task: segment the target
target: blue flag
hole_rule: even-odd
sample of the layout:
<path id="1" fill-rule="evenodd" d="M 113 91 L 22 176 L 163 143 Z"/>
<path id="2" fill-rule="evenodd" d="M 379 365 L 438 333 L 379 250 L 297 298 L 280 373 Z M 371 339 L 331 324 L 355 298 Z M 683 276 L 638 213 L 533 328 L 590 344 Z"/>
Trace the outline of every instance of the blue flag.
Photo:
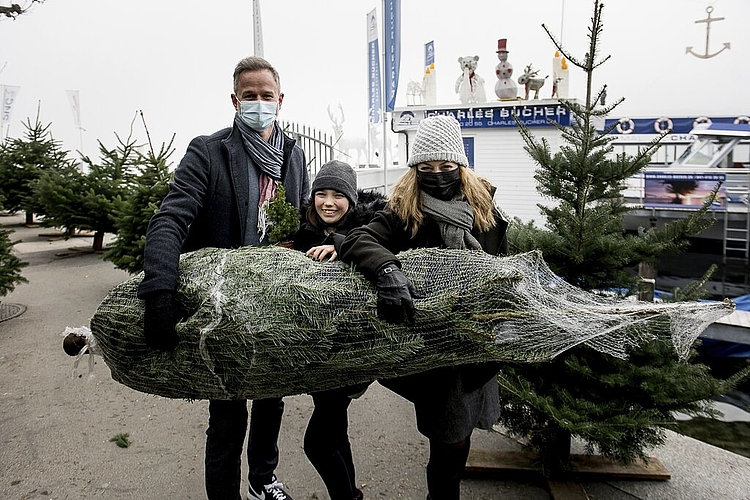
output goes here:
<path id="1" fill-rule="evenodd" d="M 398 84 L 400 63 L 400 0 L 384 0 L 384 6 L 383 10 L 384 20 L 384 33 L 385 55 L 384 65 L 385 87 L 384 91 L 385 97 L 385 109 L 388 113 L 394 110 Z"/>
<path id="2" fill-rule="evenodd" d="M 370 123 L 380 123 L 382 110 L 381 89 L 380 60 L 380 56 L 378 42 L 378 29 L 376 11 L 372 10 L 367 16 L 368 65 L 368 118 Z"/>

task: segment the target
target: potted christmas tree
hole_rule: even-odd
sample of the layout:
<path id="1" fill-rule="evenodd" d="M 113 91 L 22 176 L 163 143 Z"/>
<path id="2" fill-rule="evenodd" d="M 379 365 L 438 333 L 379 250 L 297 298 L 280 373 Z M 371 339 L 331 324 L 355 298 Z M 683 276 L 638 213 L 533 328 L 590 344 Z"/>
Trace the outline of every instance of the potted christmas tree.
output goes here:
<path id="1" fill-rule="evenodd" d="M 268 238 L 270 244 L 291 248 L 293 236 L 299 228 L 300 222 L 299 213 L 296 207 L 287 201 L 284 185 L 278 182 L 275 195 L 269 203 L 267 209 L 268 225 Z"/>

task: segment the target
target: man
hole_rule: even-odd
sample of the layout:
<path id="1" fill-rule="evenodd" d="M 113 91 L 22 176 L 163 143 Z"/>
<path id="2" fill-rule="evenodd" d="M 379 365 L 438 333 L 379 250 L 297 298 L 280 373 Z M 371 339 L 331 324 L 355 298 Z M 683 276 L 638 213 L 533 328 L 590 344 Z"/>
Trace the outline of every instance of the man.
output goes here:
<path id="1" fill-rule="evenodd" d="M 304 153 L 294 140 L 285 135 L 275 120 L 283 100 L 278 72 L 267 61 L 258 57 L 248 57 L 239 62 L 234 71 L 234 89 L 231 99 L 236 112 L 233 125 L 210 136 L 200 136 L 192 140 L 174 175 L 174 179 L 158 213 L 151 220 L 147 231 L 144 258 L 144 277 L 137 294 L 145 300 L 144 333 L 149 347 L 171 352 L 179 343 L 175 327 L 181 316 L 175 298 L 180 253 L 204 247 L 234 248 L 244 245 L 261 245 L 267 243 L 265 209 L 279 182 L 283 184 L 288 201 L 298 207 L 309 194 L 309 180 Z M 241 458 L 247 426 L 247 402 L 243 400 L 210 400 L 205 456 L 205 482 L 208 500 L 240 500 Z M 277 480 L 274 471 L 278 461 L 277 443 L 284 406 L 281 398 L 252 401 L 247 451 L 249 466 L 249 500 L 292 500 Z"/>

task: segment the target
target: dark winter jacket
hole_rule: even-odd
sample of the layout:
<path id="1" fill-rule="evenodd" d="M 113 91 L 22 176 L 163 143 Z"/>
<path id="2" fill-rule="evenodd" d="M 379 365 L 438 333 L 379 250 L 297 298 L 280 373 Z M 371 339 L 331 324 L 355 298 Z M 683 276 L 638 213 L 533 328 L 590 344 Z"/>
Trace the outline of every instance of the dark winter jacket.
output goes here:
<path id="1" fill-rule="evenodd" d="M 499 418 L 499 395 L 495 378 L 500 367 L 500 363 L 481 363 L 433 369 L 413 375 L 393 379 L 379 380 L 381 384 L 396 392 L 414 403 L 419 431 L 427 437 L 445 443 L 459 442 L 469 436 L 474 428 L 490 428 Z M 388 262 L 398 262 L 396 254 L 407 249 L 444 246 L 438 226 L 434 221 L 427 219 L 412 238 L 401 219 L 387 209 L 378 213 L 369 224 L 351 230 L 343 242 L 339 253 L 341 260 L 355 265 L 356 269 L 372 280 L 380 266 Z M 497 225 L 487 232 L 473 232 L 485 252 L 495 255 L 507 253 L 506 231 L 509 224 L 496 212 Z"/>
<path id="2" fill-rule="evenodd" d="M 372 280 L 377 270 L 384 264 L 388 262 L 398 261 L 395 254 L 408 249 L 436 247 L 444 246 L 440 231 L 437 223 L 428 218 L 417 231 L 416 235 L 412 238 L 404 223 L 388 209 L 376 214 L 371 223 L 351 231 L 341 246 L 341 259 L 345 262 L 356 264 L 357 270 Z M 494 255 L 499 255 L 507 253 L 506 231 L 509 224 L 496 212 L 496 226 L 485 232 L 473 232 L 485 252 Z"/>
<path id="3" fill-rule="evenodd" d="M 175 290 L 177 286 L 179 253 L 206 247 L 235 248 L 244 245 L 246 240 L 246 221 L 249 210 L 258 210 L 251 205 L 252 181 L 256 192 L 259 169 L 255 167 L 245 151 L 240 132 L 234 126 L 217 132 L 210 136 L 199 136 L 192 140 L 174 175 L 174 179 L 158 213 L 152 217 L 147 231 L 144 255 L 144 278 L 139 287 L 139 297 L 154 290 Z M 287 201 L 299 208 L 309 195 L 310 182 L 303 150 L 290 138 L 285 135 L 283 149 L 282 182 L 285 188 Z"/>

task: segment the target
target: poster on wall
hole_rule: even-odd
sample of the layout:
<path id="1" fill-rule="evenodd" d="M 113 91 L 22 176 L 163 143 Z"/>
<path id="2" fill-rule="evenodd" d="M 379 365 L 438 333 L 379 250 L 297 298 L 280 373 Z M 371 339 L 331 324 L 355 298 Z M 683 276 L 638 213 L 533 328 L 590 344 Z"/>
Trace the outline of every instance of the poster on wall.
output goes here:
<path id="1" fill-rule="evenodd" d="M 715 210 L 726 210 L 725 174 L 683 173 L 655 172 L 644 173 L 644 207 L 649 208 L 663 208 L 697 210 L 701 207 L 720 181 L 722 184 L 711 208 Z"/>

